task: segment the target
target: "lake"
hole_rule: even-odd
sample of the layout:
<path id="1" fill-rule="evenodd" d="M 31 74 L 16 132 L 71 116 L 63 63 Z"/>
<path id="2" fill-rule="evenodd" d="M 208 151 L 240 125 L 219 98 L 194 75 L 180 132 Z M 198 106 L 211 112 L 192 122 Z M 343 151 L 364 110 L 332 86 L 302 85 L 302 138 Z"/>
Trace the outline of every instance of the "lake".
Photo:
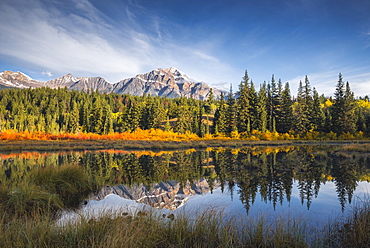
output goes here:
<path id="1" fill-rule="evenodd" d="M 47 167 L 61 167 L 73 164 L 81 166 L 95 182 L 102 187 L 97 192 L 93 192 L 83 203 L 79 211 L 86 214 L 97 213 L 108 209 L 125 211 L 152 210 L 167 214 L 192 214 L 213 208 L 223 210 L 227 215 L 240 218 L 264 215 L 268 218 L 296 218 L 308 220 L 312 226 L 320 226 L 331 220 L 345 215 L 355 204 L 368 199 L 370 188 L 370 159 L 369 154 L 344 149 L 339 146 L 291 146 L 287 147 L 243 147 L 239 149 L 209 148 L 204 150 L 162 151 L 128 151 L 114 150 L 52 153 L 27 152 L 19 153 L 0 153 L 0 184 L 11 187 L 21 183 L 30 172 Z"/>

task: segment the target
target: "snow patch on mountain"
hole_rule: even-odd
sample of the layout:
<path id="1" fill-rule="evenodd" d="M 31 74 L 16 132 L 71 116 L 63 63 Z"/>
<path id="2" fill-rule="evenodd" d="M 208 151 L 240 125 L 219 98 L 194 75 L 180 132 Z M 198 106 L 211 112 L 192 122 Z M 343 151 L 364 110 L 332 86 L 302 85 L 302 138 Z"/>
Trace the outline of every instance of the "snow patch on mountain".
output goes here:
<path id="1" fill-rule="evenodd" d="M 134 77 L 122 80 L 116 83 L 112 84 L 108 82 L 102 77 L 74 77 L 71 73 L 58 78 L 43 82 L 37 81 L 26 75 L 20 72 L 5 71 L 0 73 L 0 84 L 7 87 L 24 88 L 35 88 L 40 87 L 61 88 L 66 87 L 69 89 L 80 90 L 84 91 L 97 90 L 100 92 L 137 95 L 149 94 L 153 96 L 162 96 L 171 98 L 183 96 L 201 100 L 206 99 L 211 88 L 210 86 L 203 82 L 197 82 L 189 78 L 186 74 L 174 67 L 166 69 L 159 68 L 144 74 L 139 74 Z M 227 93 L 226 92 L 213 88 L 213 93 L 216 98 L 220 96 L 221 92 Z"/>

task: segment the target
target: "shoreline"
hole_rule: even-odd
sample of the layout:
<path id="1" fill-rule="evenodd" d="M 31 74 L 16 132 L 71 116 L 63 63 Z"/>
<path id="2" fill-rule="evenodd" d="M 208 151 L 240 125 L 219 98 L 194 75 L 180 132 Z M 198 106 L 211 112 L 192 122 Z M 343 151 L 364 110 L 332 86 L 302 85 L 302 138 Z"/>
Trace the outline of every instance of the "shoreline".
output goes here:
<path id="1" fill-rule="evenodd" d="M 216 139 L 208 140 L 182 141 L 166 141 L 144 140 L 106 140 L 100 139 L 98 140 L 93 139 L 89 140 L 36 140 L 0 141 L 0 152 L 15 151 L 73 151 L 96 150 L 106 149 L 143 150 L 171 150 L 194 149 L 201 149 L 209 147 L 237 148 L 244 147 L 269 146 L 311 145 L 338 145 L 361 144 L 370 144 L 370 140 L 288 140 L 266 141 L 231 140 Z"/>

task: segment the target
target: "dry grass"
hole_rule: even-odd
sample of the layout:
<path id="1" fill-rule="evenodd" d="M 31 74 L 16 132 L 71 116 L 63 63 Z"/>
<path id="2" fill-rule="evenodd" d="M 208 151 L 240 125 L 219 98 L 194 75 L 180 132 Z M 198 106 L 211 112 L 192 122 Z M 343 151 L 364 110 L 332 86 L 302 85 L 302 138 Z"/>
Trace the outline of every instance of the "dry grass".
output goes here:
<path id="1" fill-rule="evenodd" d="M 342 220 L 337 220 L 333 225 L 328 226 L 327 230 L 326 243 L 328 247 L 343 247 L 347 248 L 358 247 L 369 247 L 370 243 L 370 199 L 368 198 L 360 202 L 357 202 L 351 212 L 347 217 Z"/>
<path id="2" fill-rule="evenodd" d="M 102 213 L 99 217 L 91 218 L 80 216 L 79 221 L 66 222 L 62 225 L 57 225 L 54 217 L 46 212 L 38 213 L 27 219 L 14 217 L 10 219 L 4 216 L 8 213 L 0 212 L 0 247 L 118 247 L 128 247 L 132 248 L 141 247 L 368 247 L 370 240 L 369 236 L 370 230 L 370 208 L 368 203 L 356 207 L 348 218 L 344 221 L 337 221 L 331 225 L 315 232 L 307 228 L 307 220 L 287 219 L 280 218 L 268 221 L 266 217 L 262 215 L 253 219 L 228 218 L 223 212 L 216 209 L 210 209 L 198 214 L 196 218 L 181 215 L 170 218 L 150 212 L 144 214 L 128 215 L 122 215 L 110 212 Z"/>

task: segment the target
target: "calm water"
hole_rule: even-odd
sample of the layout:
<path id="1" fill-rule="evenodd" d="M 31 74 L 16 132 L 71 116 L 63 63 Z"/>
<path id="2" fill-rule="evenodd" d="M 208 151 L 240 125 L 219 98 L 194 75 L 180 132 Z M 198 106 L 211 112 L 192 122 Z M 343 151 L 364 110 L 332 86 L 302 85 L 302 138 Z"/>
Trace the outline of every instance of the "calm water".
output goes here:
<path id="1" fill-rule="evenodd" d="M 29 172 L 50 166 L 54 167 L 78 164 L 95 180 L 103 187 L 90 197 L 85 203 L 80 211 L 87 213 L 93 211 L 97 213 L 103 209 L 116 209 L 123 208 L 133 211 L 138 208 L 155 209 L 160 212 L 175 214 L 181 212 L 192 213 L 213 207 L 224 210 L 228 215 L 240 217 L 263 214 L 272 218 L 283 217 L 294 217 L 310 219 L 313 224 L 321 224 L 344 214 L 352 208 L 354 204 L 368 198 L 370 190 L 370 158 L 368 154 L 339 151 L 337 146 L 299 146 L 297 147 L 271 147 L 231 149 L 209 149 L 202 151 L 189 150 L 173 152 L 157 152 L 145 151 L 135 152 L 110 150 L 97 152 L 43 153 L 0 154 L 0 184 L 14 186 L 23 181 Z"/>

